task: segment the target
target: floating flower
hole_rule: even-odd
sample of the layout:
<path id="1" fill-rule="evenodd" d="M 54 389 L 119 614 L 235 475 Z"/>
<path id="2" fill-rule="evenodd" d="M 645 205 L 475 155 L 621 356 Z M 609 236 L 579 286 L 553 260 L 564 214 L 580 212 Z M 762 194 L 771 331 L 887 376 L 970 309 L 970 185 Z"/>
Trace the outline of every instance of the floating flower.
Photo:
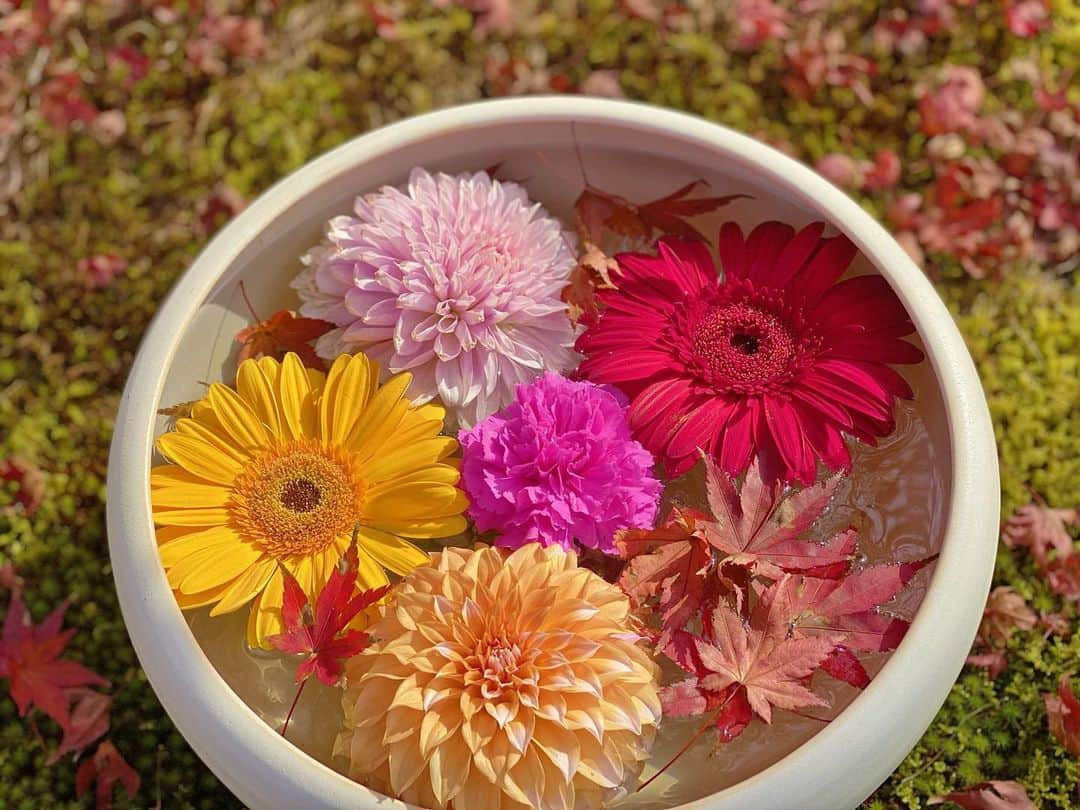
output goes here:
<path id="1" fill-rule="evenodd" d="M 866 275 L 835 283 L 854 257 L 855 248 L 844 236 L 822 239 L 823 223 L 811 224 L 797 234 L 789 225 L 767 221 L 745 238 L 737 225 L 728 223 L 720 230 L 719 254 L 726 281 L 720 285 L 713 260 L 703 243 L 667 238 L 659 242 L 659 255 L 624 254 L 617 257 L 622 272 L 618 289 L 598 292 L 602 313 L 579 339 L 578 348 L 588 356 L 579 369 L 586 379 L 619 385 L 632 399 L 628 420 L 635 435 L 676 476 L 688 471 L 703 450 L 708 453 L 733 477 L 746 469 L 755 453 L 761 454 L 785 481 L 814 482 L 818 458 L 832 469 L 848 469 L 851 460 L 841 434 L 846 433 L 868 443 L 894 430 L 893 403 L 896 397 L 910 398 L 913 392 L 905 380 L 886 363 L 919 363 L 923 352 L 901 339 L 915 330 L 905 310 L 882 276 Z"/>
<path id="2" fill-rule="evenodd" d="M 304 257 L 309 267 L 293 283 L 303 300 L 302 315 L 328 320 L 340 327 L 320 339 L 316 349 L 327 359 L 343 351 L 362 350 L 394 373 L 409 369 L 415 377 L 409 394 L 419 403 L 437 397 L 468 427 L 512 400 L 516 383 L 530 381 L 546 369 L 562 371 L 575 366 L 574 335 L 561 294 L 577 261 L 559 223 L 530 201 L 521 185 L 493 180 L 485 172 L 453 176 L 414 169 L 404 192 L 390 186 L 355 202 L 355 216 L 339 216 L 328 223 L 327 242 Z"/>
<path id="3" fill-rule="evenodd" d="M 463 483 L 470 499 L 469 515 L 478 530 L 499 532 L 498 545 L 513 548 L 533 541 L 570 550 L 574 540 L 607 553 L 615 553 L 614 534 L 624 528 L 651 528 L 656 514 L 661 485 L 652 475 L 653 456 L 631 437 L 626 420 L 626 398 L 615 389 L 586 382 L 570 381 L 550 371 L 531 384 L 518 386 L 515 402 L 459 436 L 463 451 Z"/>
<path id="4" fill-rule="evenodd" d="M 272 357 L 246 361 L 239 366 L 236 389 L 212 383 L 208 395 L 193 406 L 191 417 L 178 419 L 175 430 L 158 438 L 157 447 L 172 463 L 155 467 L 151 475 L 151 496 L 161 558 L 181 608 L 213 605 L 211 616 L 229 612 L 253 601 L 247 632 L 250 645 L 268 646 L 267 637 L 286 631 L 281 614 L 284 567 L 311 598 L 323 588 L 357 529 L 359 588 L 374 589 L 387 583 L 386 569 L 401 575 L 428 561 L 428 555 L 403 538 L 445 537 L 464 531 L 465 496 L 456 486 L 460 475 L 452 456 L 458 446 L 455 439 L 441 435 L 444 411 L 437 405 L 415 406 L 404 395 L 411 378 L 405 373 L 379 387 L 377 366 L 362 355 L 340 357 L 326 375 L 304 367 L 292 352 L 280 363 Z"/>
<path id="5" fill-rule="evenodd" d="M 575 554 L 531 543 L 508 555 L 488 546 L 475 550 L 449 548 L 407 576 L 371 631 L 380 641 L 346 664 L 345 726 L 334 751 L 350 758 L 349 774 L 383 793 L 429 808 L 568 808 L 599 805 L 600 799 L 634 777 L 648 753 L 661 712 L 655 680 L 658 670 L 631 630 L 628 598 L 616 587 L 578 565 Z"/>

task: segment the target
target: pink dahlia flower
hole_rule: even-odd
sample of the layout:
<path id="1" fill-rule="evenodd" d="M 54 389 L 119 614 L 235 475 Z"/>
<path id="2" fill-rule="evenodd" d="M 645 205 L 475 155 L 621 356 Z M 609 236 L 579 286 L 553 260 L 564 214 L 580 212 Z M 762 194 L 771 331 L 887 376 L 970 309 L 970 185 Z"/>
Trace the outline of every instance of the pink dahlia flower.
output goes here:
<path id="1" fill-rule="evenodd" d="M 479 531 L 498 531 L 497 545 L 514 548 L 533 541 L 570 550 L 575 540 L 587 547 L 614 554 L 614 535 L 619 529 L 652 527 L 662 486 L 652 474 L 653 456 L 631 437 L 626 420 L 626 399 L 616 389 L 546 373 L 532 384 L 518 386 L 514 403 L 458 436 L 463 449 L 462 480 L 470 500 L 469 515 Z"/>
<path id="2" fill-rule="evenodd" d="M 546 369 L 562 371 L 575 366 L 574 334 L 561 293 L 577 260 L 559 222 L 530 200 L 521 185 L 493 180 L 484 172 L 454 176 L 414 169 L 404 191 L 389 186 L 355 201 L 355 216 L 338 216 L 329 222 L 326 241 L 304 258 L 308 267 L 293 283 L 303 301 L 301 314 L 330 321 L 339 327 L 321 338 L 315 349 L 325 358 L 359 350 L 378 361 L 387 375 L 409 370 L 414 375 L 409 395 L 416 403 L 437 397 L 467 427 L 511 401 L 516 384 L 532 380 Z"/>
<path id="3" fill-rule="evenodd" d="M 729 223 L 720 230 L 718 251 L 725 278 L 722 284 L 706 244 L 665 237 L 658 243 L 659 255 L 623 254 L 617 257 L 622 272 L 618 289 L 598 292 L 601 312 L 578 340 L 577 348 L 587 355 L 579 373 L 595 382 L 616 384 L 632 398 L 628 419 L 635 436 L 675 475 L 685 473 L 705 451 L 733 477 L 746 469 L 755 455 L 760 455 L 773 477 L 808 484 L 816 480 L 818 460 L 834 470 L 851 466 L 844 432 L 868 443 L 894 430 L 893 399 L 913 396 L 907 381 L 887 364 L 920 362 L 923 352 L 902 338 L 915 330 L 905 310 L 882 276 L 868 274 L 836 283 L 855 256 L 855 246 L 845 237 L 822 238 L 824 223 L 814 223 L 797 232 L 786 224 L 766 221 L 745 238 L 739 226 Z"/>

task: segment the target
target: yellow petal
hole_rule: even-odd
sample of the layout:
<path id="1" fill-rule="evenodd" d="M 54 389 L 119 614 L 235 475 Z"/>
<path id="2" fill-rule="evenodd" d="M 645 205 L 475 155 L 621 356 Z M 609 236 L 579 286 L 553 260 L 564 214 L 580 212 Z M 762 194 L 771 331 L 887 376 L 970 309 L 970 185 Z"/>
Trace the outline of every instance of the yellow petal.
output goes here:
<path id="1" fill-rule="evenodd" d="M 232 439 L 223 426 L 212 426 L 203 422 L 192 419 L 179 419 L 176 424 L 175 432 L 180 435 L 191 437 L 203 442 L 210 448 L 218 453 L 244 465 L 250 458 L 251 454 L 246 448 L 238 446 Z"/>
<path id="2" fill-rule="evenodd" d="M 390 583 L 383 568 L 362 546 L 357 546 L 358 566 L 357 587 L 362 590 L 369 590 L 379 588 Z"/>
<path id="3" fill-rule="evenodd" d="M 467 521 L 461 514 L 446 517 L 412 521 L 381 519 L 378 524 L 379 528 L 396 535 L 418 539 L 428 539 L 448 537 L 464 533 L 467 528 Z"/>
<path id="4" fill-rule="evenodd" d="M 467 747 L 457 744 L 439 747 L 432 753 L 429 765 L 431 785 L 439 805 L 445 806 L 460 792 L 469 775 L 471 758 Z"/>
<path id="5" fill-rule="evenodd" d="M 193 609 L 216 603 L 227 589 L 227 585 L 214 588 L 194 594 L 184 594 L 179 591 L 175 590 L 173 592 L 179 607 L 183 610 Z"/>
<path id="6" fill-rule="evenodd" d="M 381 452 L 378 457 L 364 466 L 364 477 L 370 481 L 380 481 L 394 478 L 437 463 L 442 459 L 454 453 L 458 448 L 458 442 L 453 437 L 439 436 L 409 443 Z"/>
<path id="7" fill-rule="evenodd" d="M 155 534 L 159 546 L 184 536 L 202 531 L 201 529 L 191 527 L 169 526 L 156 527 Z"/>
<path id="8" fill-rule="evenodd" d="M 199 507 L 155 510 L 153 516 L 154 522 L 159 525 L 195 526 L 202 527 L 225 525 L 230 520 L 230 513 L 226 508 L 210 506 L 212 507 Z M 157 501 L 156 497 L 151 500 Z"/>
<path id="9" fill-rule="evenodd" d="M 369 361 L 363 354 L 353 355 L 343 355 L 336 360 L 328 373 L 325 387 L 319 402 L 320 424 L 320 435 L 335 445 L 343 444 L 367 407 L 369 394 L 371 390 L 371 373 Z"/>
<path id="10" fill-rule="evenodd" d="M 276 380 L 277 364 L 274 364 L 272 376 L 268 376 L 260 360 L 248 360 L 240 365 L 237 374 L 237 391 L 241 398 L 249 405 L 257 420 L 267 428 L 273 437 L 281 434 L 280 414 L 273 384 Z"/>
<path id="11" fill-rule="evenodd" d="M 283 594 L 283 579 L 280 568 L 275 567 L 274 571 L 263 589 L 252 605 L 247 628 L 247 642 L 250 647 L 256 648 L 261 647 L 269 649 L 270 645 L 264 640 L 269 636 L 281 633 L 285 629 L 281 614 L 281 609 Z"/>
<path id="12" fill-rule="evenodd" d="M 374 560 L 393 572 L 400 575 L 406 574 L 418 566 L 426 564 L 430 561 L 429 555 L 402 538 L 365 526 L 359 533 L 358 543 Z"/>
<path id="13" fill-rule="evenodd" d="M 185 469 L 202 478 L 221 484 L 230 485 L 242 469 L 241 465 L 234 459 L 217 452 L 200 439 L 175 433 L 167 433 L 158 438 L 157 446 L 161 453 Z"/>
<path id="14" fill-rule="evenodd" d="M 210 612 L 210 616 L 215 616 L 234 611 L 253 599 L 265 586 L 278 566 L 275 560 L 267 558 L 249 567 L 245 573 L 240 576 L 229 585 L 221 595 L 220 599 Z"/>
<path id="15" fill-rule="evenodd" d="M 314 436 L 316 424 L 314 398 L 308 374 L 298 357 L 292 353 L 288 353 L 283 361 L 279 381 L 278 401 L 282 411 L 284 432 L 290 438 L 296 439 Z"/>
<path id="16" fill-rule="evenodd" d="M 150 475 L 152 505 L 156 507 L 201 507 L 224 506 L 228 503 L 230 491 L 227 487 L 212 484 L 174 464 L 155 466 Z"/>
<path id="17" fill-rule="evenodd" d="M 408 482 L 381 490 L 365 498 L 363 507 L 365 515 L 370 518 L 369 522 L 379 525 L 382 519 L 393 520 L 424 519 L 449 516 L 462 513 L 468 505 L 466 495 L 455 487 L 446 484 L 422 482 Z"/>
<path id="18" fill-rule="evenodd" d="M 184 575 L 179 581 L 179 589 L 186 594 L 208 589 L 233 580 L 243 574 L 250 567 L 264 558 L 264 552 L 250 543 L 231 544 L 210 552 L 205 558 L 201 555 L 191 555 L 169 571 L 170 575 L 179 568 L 184 568 Z M 199 556 L 199 562 L 189 566 L 187 561 Z"/>
<path id="19" fill-rule="evenodd" d="M 219 383 L 215 383 L 210 386 L 208 398 L 222 424 L 237 447 L 251 449 L 269 446 L 269 434 L 264 422 L 261 422 L 249 404 L 229 387 Z"/>
<path id="20" fill-rule="evenodd" d="M 244 543 L 243 539 L 229 526 L 216 526 L 205 530 L 189 532 L 176 539 L 162 542 L 161 535 L 164 529 L 158 529 L 159 543 L 158 550 L 164 567 L 171 568 L 190 555 L 209 549 L 216 553 L 225 548 Z"/>
<path id="21" fill-rule="evenodd" d="M 305 554 L 283 560 L 282 564 L 296 580 L 306 595 L 311 599 L 317 598 L 318 589 L 313 581 L 313 570 L 312 555 Z"/>
<path id="22" fill-rule="evenodd" d="M 413 376 L 407 372 L 393 377 L 375 393 L 361 417 L 353 426 L 347 440 L 348 445 L 362 458 L 370 457 L 374 448 L 381 444 L 387 437 L 395 431 L 411 404 L 404 396 Z"/>

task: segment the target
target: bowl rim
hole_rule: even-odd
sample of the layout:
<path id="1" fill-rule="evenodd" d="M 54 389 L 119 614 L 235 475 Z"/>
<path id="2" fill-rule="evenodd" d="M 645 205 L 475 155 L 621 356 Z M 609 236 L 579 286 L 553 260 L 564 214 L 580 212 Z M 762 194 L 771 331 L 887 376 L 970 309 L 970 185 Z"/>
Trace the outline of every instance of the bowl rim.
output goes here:
<path id="1" fill-rule="evenodd" d="M 407 807 L 355 783 L 296 748 L 263 721 L 233 691 L 206 658 L 177 607 L 156 555 L 148 483 L 157 407 L 171 361 L 194 316 L 244 249 L 296 202 L 357 165 L 410 144 L 455 131 L 483 126 L 568 121 L 630 128 L 642 134 L 681 139 L 750 170 L 842 230 L 894 288 L 916 324 L 944 401 L 951 457 L 950 493 L 941 552 L 924 598 L 904 640 L 865 690 L 829 724 L 785 757 L 746 780 L 680 807 L 685 810 L 742 806 L 831 808 L 857 805 L 888 776 L 924 732 L 959 673 L 976 630 L 993 571 L 1000 506 L 997 458 L 990 416 L 973 363 L 950 314 L 927 278 L 883 227 L 850 198 L 804 164 L 752 138 L 693 115 L 633 102 L 591 98 L 550 96 L 482 101 L 413 117 L 356 137 L 295 171 L 268 189 L 214 237 L 174 286 L 145 333 L 122 396 L 110 451 L 107 481 L 107 520 L 111 562 L 124 620 L 141 663 L 161 703 L 194 750 L 240 799 L 255 806 L 293 806 L 301 797 L 315 807 Z M 899 694 L 916 694 L 919 708 L 893 697 Z"/>

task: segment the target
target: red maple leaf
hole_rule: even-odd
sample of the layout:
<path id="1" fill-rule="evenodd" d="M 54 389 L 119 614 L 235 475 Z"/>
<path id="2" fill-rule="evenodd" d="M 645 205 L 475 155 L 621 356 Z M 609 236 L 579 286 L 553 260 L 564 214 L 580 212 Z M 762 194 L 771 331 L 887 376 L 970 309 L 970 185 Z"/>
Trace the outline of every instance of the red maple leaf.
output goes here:
<path id="1" fill-rule="evenodd" d="M 69 723 L 64 729 L 63 737 L 57 749 L 51 753 L 46 762 L 47 765 L 52 765 L 68 753 L 78 753 L 102 736 L 108 731 L 110 723 L 111 696 L 89 689 L 81 687 L 67 690 L 65 695 L 71 706 Z"/>
<path id="2" fill-rule="evenodd" d="M 1044 693 L 1044 700 L 1047 713 L 1049 730 L 1054 738 L 1074 756 L 1080 756 L 1080 705 L 1070 685 L 1070 675 L 1066 674 L 1060 680 L 1058 694 Z"/>
<path id="3" fill-rule="evenodd" d="M 758 462 L 750 467 L 741 488 L 737 489 L 734 481 L 705 456 L 708 500 L 716 522 L 703 524 L 705 537 L 712 546 L 727 556 L 721 564 L 748 567 L 752 573 L 776 579 L 786 572 L 805 572 L 820 576 L 838 577 L 847 569 L 854 552 L 856 532 L 849 530 L 836 535 L 827 545 L 801 538 L 827 506 L 840 480 L 839 475 L 785 496 L 785 488 L 778 483 L 765 484 Z"/>
<path id="4" fill-rule="evenodd" d="M 652 530 L 632 529 L 620 532 L 614 540 L 620 556 L 630 561 L 619 577 L 619 586 L 639 605 L 656 596 L 663 629 L 658 645 L 663 649 L 674 631 L 681 628 L 698 612 L 705 601 L 711 572 L 714 566 L 711 550 L 696 528 L 701 514 L 675 508 L 661 527 Z"/>
<path id="5" fill-rule="evenodd" d="M 348 630 L 348 626 L 361 611 L 374 604 L 388 592 L 389 586 L 356 593 L 357 552 L 352 544 L 318 596 L 313 610 L 297 580 L 283 570 L 285 584 L 281 614 L 288 630 L 268 639 L 272 646 L 283 652 L 306 655 L 296 670 L 296 682 L 302 684 L 313 672 L 324 685 L 335 686 L 340 679 L 344 660 L 360 652 L 370 642 L 370 636 L 361 630 Z"/>
<path id="6" fill-rule="evenodd" d="M 97 810 L 109 810 L 112 806 L 113 785 L 119 782 L 126 792 L 129 798 L 133 798 L 139 790 L 140 778 L 137 772 L 126 762 L 121 754 L 109 740 L 105 740 L 99 746 L 93 755 L 82 762 L 76 772 L 76 796 L 81 798 L 95 781 L 95 806 Z"/>
<path id="7" fill-rule="evenodd" d="M 59 658 L 75 630 L 71 629 L 64 631 L 60 630 L 67 602 L 63 603 L 38 626 L 34 626 L 19 593 L 15 591 L 12 595 L 0 638 L 0 678 L 9 678 L 11 695 L 21 716 L 25 716 L 33 705 L 52 718 L 67 732 L 70 724 L 69 703 L 65 690 L 77 687 L 108 684 L 105 680 L 79 663 Z"/>
<path id="8" fill-rule="evenodd" d="M 1035 810 L 1035 806 L 1031 801 L 1022 785 L 1014 781 L 991 781 L 977 784 L 970 787 L 941 796 L 935 796 L 928 800 L 927 805 L 935 805 L 950 801 L 967 810 Z"/>
<path id="9" fill-rule="evenodd" d="M 790 709 L 828 704 L 807 687 L 806 680 L 827 658 L 844 638 L 840 635 L 791 636 L 778 615 L 785 608 L 777 599 L 778 586 L 774 585 L 762 593 L 748 621 L 725 601 L 720 602 L 708 620 L 705 637 L 689 636 L 678 663 L 696 675 L 696 685 L 703 693 L 707 706 L 724 702 L 729 694 L 737 706 L 743 698 L 752 710 L 767 723 L 771 722 L 771 707 Z M 686 705 L 688 687 L 684 681 L 680 695 Z M 670 656 L 674 649 L 670 644 L 667 651 Z"/>
<path id="10" fill-rule="evenodd" d="M 777 607 L 772 619 L 778 623 L 775 632 L 790 631 L 796 635 L 843 634 L 845 646 L 862 651 L 888 651 L 896 648 L 909 626 L 909 621 L 879 612 L 879 606 L 897 595 L 917 572 L 935 559 L 937 555 L 914 562 L 867 567 L 850 573 L 838 580 L 798 576 L 788 576 L 776 583 L 774 597 Z"/>
<path id="11" fill-rule="evenodd" d="M 575 204 L 579 232 L 585 241 L 598 243 L 604 228 L 628 237 L 648 239 L 657 231 L 693 239 L 704 239 L 703 235 L 685 219 L 713 211 L 747 195 L 737 194 L 718 197 L 688 198 L 698 187 L 707 187 L 707 183 L 700 179 L 688 183 L 670 194 L 647 203 L 635 204 L 623 197 L 599 189 L 586 182 L 585 187 Z"/>
<path id="12" fill-rule="evenodd" d="M 248 359 L 267 356 L 282 360 L 288 352 L 295 352 L 306 367 L 324 369 L 323 361 L 309 343 L 334 328 L 334 324 L 318 319 L 298 317 L 288 310 L 279 310 L 266 319 L 246 327 L 237 333 L 236 339 L 242 346 L 238 355 L 238 364 Z"/>

